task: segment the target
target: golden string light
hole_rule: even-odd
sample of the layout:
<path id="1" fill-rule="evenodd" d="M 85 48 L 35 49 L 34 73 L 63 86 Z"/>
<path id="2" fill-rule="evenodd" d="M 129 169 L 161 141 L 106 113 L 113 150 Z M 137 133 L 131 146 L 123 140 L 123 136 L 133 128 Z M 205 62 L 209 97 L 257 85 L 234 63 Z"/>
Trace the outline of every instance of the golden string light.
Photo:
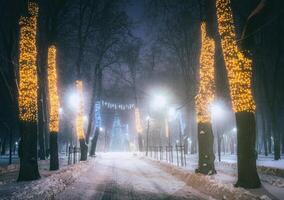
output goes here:
<path id="1" fill-rule="evenodd" d="M 136 130 L 138 134 L 141 134 L 143 130 L 141 124 L 140 113 L 139 108 L 135 108 L 135 120 Z"/>
<path id="2" fill-rule="evenodd" d="M 50 103 L 49 112 L 49 128 L 50 132 L 58 132 L 59 130 L 59 109 L 60 105 L 59 104 L 59 100 L 57 86 L 57 79 L 56 60 L 56 47 L 53 45 L 49 47 L 48 52 L 48 81 L 49 101 L 49 105 Z"/>
<path id="3" fill-rule="evenodd" d="M 197 121 L 203 123 L 210 122 L 210 116 L 209 107 L 212 102 L 213 102 L 214 98 L 215 87 L 214 74 L 214 63 L 215 45 L 214 40 L 210 38 L 206 35 L 206 27 L 205 23 L 201 23 L 201 40 L 202 44 L 201 45 L 200 64 L 200 68 L 199 73 L 200 77 L 198 96 L 197 94 L 196 99 Z"/>
<path id="4" fill-rule="evenodd" d="M 83 82 L 81 80 L 77 80 L 76 83 L 76 90 L 79 97 L 79 109 L 77 113 L 76 120 L 76 132 L 79 139 L 83 139 L 85 138 L 84 129 L 84 124 L 83 107 Z"/>
<path id="5" fill-rule="evenodd" d="M 37 122 L 37 92 L 38 88 L 37 71 L 36 58 L 37 60 L 37 49 L 36 42 L 37 28 L 38 8 L 37 4 L 30 2 L 28 5 L 28 16 L 21 17 L 19 22 L 20 26 L 19 55 L 19 100 L 18 98 L 19 104 L 19 114 L 20 120 L 30 122 Z"/>
<path id="6" fill-rule="evenodd" d="M 245 111 L 250 112 L 254 112 L 255 108 L 255 103 L 253 99 L 251 87 L 252 69 L 252 61 L 246 57 L 238 48 L 236 40 L 236 36 L 234 22 L 231 8 L 231 4 L 230 0 L 217 0 L 216 2 L 218 25 L 218 27 L 221 38 L 221 43 L 227 70 L 228 74 L 229 84 L 233 107 L 234 112 L 240 112 Z"/>

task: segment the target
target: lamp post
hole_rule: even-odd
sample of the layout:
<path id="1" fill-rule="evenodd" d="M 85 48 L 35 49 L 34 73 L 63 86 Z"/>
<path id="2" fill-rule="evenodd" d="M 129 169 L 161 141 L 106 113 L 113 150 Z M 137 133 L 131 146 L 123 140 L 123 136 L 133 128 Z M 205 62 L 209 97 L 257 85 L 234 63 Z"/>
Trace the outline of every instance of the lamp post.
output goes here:
<path id="1" fill-rule="evenodd" d="M 222 106 L 219 102 L 214 102 L 211 107 L 211 112 L 212 118 L 216 120 L 217 139 L 218 156 L 219 163 L 221 160 L 221 142 L 222 138 L 220 134 L 220 129 L 219 125 L 221 118 L 222 120 L 225 113 L 224 110 Z"/>
<path id="2" fill-rule="evenodd" d="M 169 126 L 169 121 L 170 121 L 176 118 L 176 109 L 174 107 L 170 107 L 168 110 L 168 112 L 166 118 L 166 126 L 168 130 L 168 134 L 167 132 L 169 141 L 169 146 L 171 146 L 171 136 Z M 181 138 L 181 135 L 178 136 Z"/>
<path id="3" fill-rule="evenodd" d="M 151 105 L 154 110 L 160 110 L 160 111 L 165 109 L 168 103 L 168 100 L 166 95 L 162 92 L 158 93 L 156 93 L 153 97 L 152 103 Z M 168 123 L 167 118 L 166 116 L 165 123 L 165 125 L 166 137 L 167 135 L 169 139 L 168 128 Z M 160 136 L 159 134 L 159 138 L 161 139 Z"/>
<path id="4" fill-rule="evenodd" d="M 146 118 L 147 122 L 147 126 L 146 141 L 146 156 L 148 156 L 149 144 L 149 137 L 150 123 L 150 116 L 147 116 Z"/>

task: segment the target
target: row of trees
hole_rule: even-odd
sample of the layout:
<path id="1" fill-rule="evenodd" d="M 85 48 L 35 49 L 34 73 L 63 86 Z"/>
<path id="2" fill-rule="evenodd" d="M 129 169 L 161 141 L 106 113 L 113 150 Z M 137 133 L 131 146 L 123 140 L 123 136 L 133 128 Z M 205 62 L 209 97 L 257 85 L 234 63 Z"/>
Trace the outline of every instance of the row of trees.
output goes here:
<path id="1" fill-rule="evenodd" d="M 94 112 L 95 102 L 101 101 L 104 70 L 112 68 L 126 61 L 126 53 L 131 53 L 137 50 L 132 48 L 134 40 L 130 30 L 131 24 L 124 10 L 120 6 L 125 2 L 112 0 L 102 1 L 98 0 L 48 1 L 41 0 L 37 1 L 23 1 L 14 8 L 15 2 L 7 3 L 1 2 L 4 14 L 1 20 L 1 42 L 7 46 L 1 46 L 1 93 L 5 94 L 1 106 L 1 120 L 9 121 L 9 127 L 15 127 L 15 132 L 20 133 L 19 151 L 20 165 L 19 181 L 36 179 L 40 177 L 37 162 L 38 158 L 43 159 L 50 157 L 50 170 L 57 170 L 59 166 L 58 155 L 58 135 L 61 127 L 69 127 L 75 125 L 76 135 L 80 141 L 81 153 L 81 160 L 87 160 L 89 137 L 96 134 L 91 143 L 91 156 L 95 153 L 96 145 L 100 130 L 94 123 Z M 80 96 L 79 108 L 69 119 L 66 115 L 59 123 L 60 107 L 68 112 L 68 105 L 60 99 L 64 99 L 66 95 L 66 89 L 70 85 L 75 86 L 76 93 Z M 86 134 L 85 132 L 83 114 L 89 112 L 89 117 Z M 83 96 L 89 92 L 87 100 L 83 101 Z M 67 135 L 61 136 L 59 138 L 68 138 L 68 131 Z M 19 137 L 15 134 L 15 140 Z M 19 125 L 19 129 L 15 125 Z"/>
<path id="2" fill-rule="evenodd" d="M 283 18 L 283 3 L 277 0 L 269 2 L 263 1 L 231 1 L 225 0 L 209 1 L 180 1 L 176 2 L 168 1 L 162 1 L 148 2 L 150 13 L 148 21 L 156 25 L 154 30 L 150 30 L 158 45 L 167 48 L 162 50 L 179 64 L 180 74 L 184 79 L 185 89 L 182 90 L 187 101 L 188 113 L 192 113 L 188 118 L 192 127 L 189 131 L 192 142 L 196 144 L 194 135 L 198 132 L 199 155 L 199 165 L 198 172 L 209 174 L 215 173 L 214 165 L 213 138 L 208 106 L 214 99 L 223 102 L 235 112 L 238 136 L 238 181 L 236 185 L 248 188 L 259 187 L 260 183 L 256 170 L 256 136 L 260 142 L 258 148 L 260 153 L 263 148 L 266 155 L 271 151 L 273 139 L 274 143 L 274 156 L 276 160 L 280 158 L 280 147 L 282 135 L 280 136 L 281 125 L 280 121 L 283 114 L 281 103 L 283 83 L 279 78 L 282 74 L 283 62 L 276 57 L 283 54 L 281 49 L 283 39 L 279 37 L 277 33 L 283 33 L 283 26 L 277 22 Z M 273 72 L 277 71 L 277 77 L 270 76 L 272 71 L 264 73 L 264 61 L 268 67 L 268 61 L 263 58 L 269 58 L 271 64 L 275 63 Z M 267 34 L 270 27 L 276 28 L 274 32 L 277 36 L 272 37 Z M 279 121 L 272 122 L 272 113 L 278 117 Z M 212 39 L 211 44 L 205 40 L 204 35 Z M 267 51 L 266 45 L 270 46 L 269 51 L 274 50 L 273 55 Z M 265 78 L 272 82 L 263 85 Z M 198 131 L 195 120 L 195 113 L 197 113 Z M 269 110 L 269 105 L 273 102 L 273 110 Z M 276 95 L 269 95 L 273 91 L 278 91 Z M 268 44 L 266 40 L 276 42 Z M 207 70 L 203 71 L 203 66 L 207 66 Z M 214 71 L 209 69 L 214 64 Z M 275 129 L 272 131 L 272 124 Z M 216 52 L 211 52 L 214 48 Z M 279 41 L 278 45 L 275 40 Z"/>

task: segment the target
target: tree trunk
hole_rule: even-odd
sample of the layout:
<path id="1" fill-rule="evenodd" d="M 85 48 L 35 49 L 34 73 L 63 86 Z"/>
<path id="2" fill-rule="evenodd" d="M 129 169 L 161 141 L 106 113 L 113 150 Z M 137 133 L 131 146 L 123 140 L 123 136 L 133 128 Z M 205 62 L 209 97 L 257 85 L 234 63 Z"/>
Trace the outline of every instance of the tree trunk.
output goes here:
<path id="1" fill-rule="evenodd" d="M 282 154 L 284 154 L 284 135 L 282 131 L 282 141 L 281 139 L 282 145 L 281 144 L 282 147 Z"/>
<path id="2" fill-rule="evenodd" d="M 86 141 L 83 137 L 82 139 L 79 139 L 80 146 L 81 156 L 80 161 L 86 161 L 87 159 L 88 151 L 88 147 L 86 143 Z"/>
<path id="3" fill-rule="evenodd" d="M 268 156 L 268 151 L 267 142 L 267 138 L 265 134 L 266 132 L 264 128 L 263 131 L 263 138 L 264 152 L 265 156 Z M 264 124 L 263 126 L 265 126 Z"/>
<path id="4" fill-rule="evenodd" d="M 186 137 L 183 142 L 184 144 L 184 154 L 188 155 L 188 145 L 189 147 L 188 142 L 188 137 Z"/>
<path id="5" fill-rule="evenodd" d="M 49 157 L 50 153 L 49 140 L 49 135 L 47 134 L 49 134 L 47 130 L 45 130 L 44 133 L 45 137 L 43 138 L 45 138 L 44 143 L 45 141 L 45 157 Z"/>
<path id="6" fill-rule="evenodd" d="M 221 138 L 219 130 L 217 128 L 218 133 L 217 134 L 217 143 L 218 157 L 219 162 L 221 162 L 221 148 L 222 138 Z"/>
<path id="7" fill-rule="evenodd" d="M 98 139 L 100 132 L 99 128 L 97 126 L 95 132 L 95 133 L 91 143 L 90 156 L 95 156 L 96 148 Z"/>
<path id="8" fill-rule="evenodd" d="M 267 135 L 267 128 L 266 130 L 267 125 L 266 123 L 265 116 L 263 113 L 261 116 L 262 123 L 261 121 L 262 128 L 261 126 L 262 130 L 262 141 L 263 139 L 264 152 L 265 156 L 268 156 L 268 152 L 267 141 L 266 133 Z"/>
<path id="9" fill-rule="evenodd" d="M 40 131 L 39 132 L 39 136 L 38 140 L 39 146 L 39 159 L 41 160 L 45 160 L 45 152 L 44 137 L 44 132 Z"/>
<path id="10" fill-rule="evenodd" d="M 281 156 L 280 155 L 280 135 L 279 130 L 278 132 L 276 125 L 277 127 L 275 116 L 277 114 L 273 113 L 272 121 L 271 126 L 272 124 L 273 141 L 274 143 L 274 160 L 279 160 Z"/>
<path id="11" fill-rule="evenodd" d="M 191 154 L 193 154 L 197 153 L 197 140 L 196 133 L 198 130 L 196 128 L 196 121 L 195 110 L 189 109 L 191 108 L 188 108 L 189 112 L 189 129 L 191 136 Z M 194 109 L 194 107 L 192 108 Z"/>
<path id="12" fill-rule="evenodd" d="M 38 101 L 39 105 L 39 113 L 38 117 L 39 121 L 38 126 L 38 139 L 39 149 L 39 153 L 38 151 L 39 155 L 38 155 L 40 159 L 41 160 L 45 160 L 46 156 L 45 158 L 45 151 L 44 134 L 44 123 L 42 112 L 43 114 L 43 107 L 42 105 L 41 94 L 40 97 Z"/>
<path id="13" fill-rule="evenodd" d="M 282 154 L 284 154 L 284 133 L 282 131 L 281 139 L 282 138 L 281 143 L 282 145 L 281 144 L 282 150 Z"/>
<path id="14" fill-rule="evenodd" d="M 195 170 L 196 173 L 203 173 L 201 174 L 209 175 L 216 174 L 216 172 L 214 164 L 215 157 L 213 149 L 214 142 L 214 138 L 211 123 L 198 123 L 198 136 L 199 154 L 198 169 Z"/>
<path id="15" fill-rule="evenodd" d="M 138 143 L 139 151 L 142 152 L 143 150 L 143 141 L 141 133 L 138 133 Z"/>
<path id="16" fill-rule="evenodd" d="M 232 156 L 235 152 L 234 147 L 234 140 L 232 137 L 230 140 L 230 148 L 231 154 Z"/>
<path id="17" fill-rule="evenodd" d="M 267 128 L 268 126 L 267 131 L 267 132 L 266 136 L 268 144 L 268 153 L 271 154 L 272 152 L 272 148 L 271 133 L 271 123 L 269 122 L 267 122 Z"/>
<path id="18" fill-rule="evenodd" d="M 96 101 L 101 101 L 102 89 L 102 82 L 103 76 L 102 69 L 100 68 L 98 68 L 97 79 L 97 87 L 96 92 L 97 90 L 97 94 L 96 97 L 97 95 Z M 95 127 L 95 131 L 94 136 L 92 140 L 91 145 L 90 155 L 93 156 L 95 155 L 97 143 L 100 132 L 100 127 Z"/>
<path id="19" fill-rule="evenodd" d="M 3 139 L 1 147 L 2 147 L 1 150 L 1 155 L 5 155 L 6 151 L 6 142 L 7 140 L 5 136 L 4 139 Z"/>
<path id="20" fill-rule="evenodd" d="M 91 99 L 91 107 L 89 113 L 88 120 L 89 118 L 88 123 L 86 138 L 86 143 L 89 144 L 89 140 L 91 133 L 93 129 L 92 125 L 93 127 L 94 116 L 92 115 L 94 115 L 95 99 L 95 94 L 93 93 L 95 93 L 93 90 L 92 94 L 93 92 Z"/>
<path id="21" fill-rule="evenodd" d="M 255 118 L 254 113 L 248 112 L 240 112 L 236 113 L 237 137 L 237 151 L 238 157 L 237 161 L 238 169 L 238 179 L 235 185 L 236 187 L 253 188 L 259 188 L 261 184 L 257 171 L 256 166 L 256 152 L 255 148 L 256 136 Z"/>
<path id="22" fill-rule="evenodd" d="M 89 113 L 89 118 L 87 130 L 86 139 L 87 144 L 89 144 L 89 139 L 91 134 L 93 130 L 93 123 L 95 119 L 94 118 L 94 114 L 96 99 L 96 92 L 98 88 L 97 85 L 98 70 L 100 67 L 100 65 L 98 64 L 96 64 L 93 77 L 94 81 L 93 82 L 93 86 L 91 100 L 91 107 Z"/>
<path id="23" fill-rule="evenodd" d="M 56 132 L 51 132 L 50 135 L 50 170 L 57 170 L 59 169 L 59 165 L 58 150 L 58 133 Z"/>
<path id="24" fill-rule="evenodd" d="M 39 179 L 40 177 L 37 160 L 37 126 L 35 122 L 21 122 L 20 128 L 21 132 L 21 139 L 19 145 L 20 168 L 18 179 L 18 181 L 26 181 Z"/>

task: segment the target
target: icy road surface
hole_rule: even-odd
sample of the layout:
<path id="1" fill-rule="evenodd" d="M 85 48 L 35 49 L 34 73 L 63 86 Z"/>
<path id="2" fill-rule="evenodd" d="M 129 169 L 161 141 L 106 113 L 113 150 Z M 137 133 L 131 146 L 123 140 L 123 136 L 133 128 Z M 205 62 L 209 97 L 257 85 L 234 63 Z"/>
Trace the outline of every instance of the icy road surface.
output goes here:
<path id="1" fill-rule="evenodd" d="M 101 154 L 97 157 L 94 165 L 87 171 L 82 174 L 73 184 L 68 187 L 61 193 L 56 196 L 56 199 L 61 200 L 79 199 L 106 200 L 158 200 L 162 199 L 171 200 L 200 199 L 212 199 L 189 187 L 183 182 L 178 180 L 171 175 L 152 165 L 148 162 L 140 159 L 135 155 L 122 153 L 107 153 L 105 154 Z"/>

